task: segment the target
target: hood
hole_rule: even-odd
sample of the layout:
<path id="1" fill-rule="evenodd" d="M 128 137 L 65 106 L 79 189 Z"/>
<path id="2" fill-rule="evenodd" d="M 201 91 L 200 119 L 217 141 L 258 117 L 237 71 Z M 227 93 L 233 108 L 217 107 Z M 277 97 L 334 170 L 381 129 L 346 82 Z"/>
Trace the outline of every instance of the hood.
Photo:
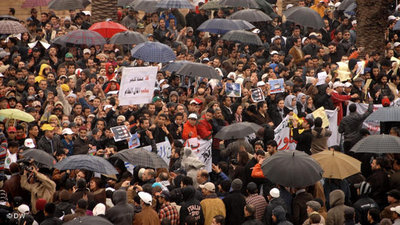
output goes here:
<path id="1" fill-rule="evenodd" d="M 121 204 L 125 204 L 127 201 L 127 194 L 125 190 L 118 190 L 114 192 L 112 198 L 112 202 L 113 200 L 114 205 Z"/>
<path id="2" fill-rule="evenodd" d="M 47 64 L 42 64 L 40 67 L 40 69 L 38 75 L 42 77 L 45 77 L 43 73 L 44 69 L 47 68 L 51 68 L 51 66 Z"/>
<path id="3" fill-rule="evenodd" d="M 286 213 L 285 209 L 281 206 L 278 206 L 273 209 L 272 214 L 275 215 L 277 219 L 277 223 L 281 222 L 286 220 Z"/>
<path id="4" fill-rule="evenodd" d="M 187 201 L 195 198 L 195 194 L 196 192 L 194 187 L 192 186 L 187 186 L 182 189 L 183 201 Z"/>
<path id="5" fill-rule="evenodd" d="M 285 108 L 286 106 L 289 110 L 293 110 L 292 102 L 294 98 L 295 100 L 296 96 L 292 95 L 287 95 L 284 101 Z"/>
<path id="6" fill-rule="evenodd" d="M 109 63 L 106 63 L 105 67 L 106 71 L 106 75 L 109 81 L 110 80 L 114 77 L 114 72 L 110 74 L 109 71 L 109 67 L 113 67 L 114 68 L 112 64 L 113 63 L 107 62 Z"/>
<path id="7" fill-rule="evenodd" d="M 345 201 L 345 195 L 343 191 L 338 189 L 333 191 L 329 194 L 330 204 L 331 208 L 332 207 L 340 205 L 343 205 Z"/>

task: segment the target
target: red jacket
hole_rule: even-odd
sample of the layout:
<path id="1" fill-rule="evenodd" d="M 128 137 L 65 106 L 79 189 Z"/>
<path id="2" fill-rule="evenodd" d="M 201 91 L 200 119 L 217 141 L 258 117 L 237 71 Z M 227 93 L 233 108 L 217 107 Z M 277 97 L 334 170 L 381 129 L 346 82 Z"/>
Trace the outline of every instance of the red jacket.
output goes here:
<path id="1" fill-rule="evenodd" d="M 187 139 L 192 138 L 198 137 L 197 128 L 196 126 L 192 126 L 189 122 L 188 120 L 184 125 L 183 127 L 182 138 L 182 139 L 187 140 Z M 192 132 L 192 134 L 189 138 L 189 133 Z"/>
<path id="2" fill-rule="evenodd" d="M 212 138 L 212 126 L 209 121 L 208 122 L 205 118 L 205 115 L 203 115 L 202 118 L 197 125 L 197 129 L 198 135 L 199 135 L 201 139 L 205 139 L 210 140 L 208 139 Z"/>
<path id="3" fill-rule="evenodd" d="M 341 120 L 343 117 L 343 105 L 342 103 L 351 99 L 351 96 L 349 95 L 342 95 L 338 93 L 335 91 L 334 90 L 331 94 L 331 98 L 333 102 L 334 105 L 339 108 L 338 114 L 338 118 L 337 122 L 339 126 Z"/>

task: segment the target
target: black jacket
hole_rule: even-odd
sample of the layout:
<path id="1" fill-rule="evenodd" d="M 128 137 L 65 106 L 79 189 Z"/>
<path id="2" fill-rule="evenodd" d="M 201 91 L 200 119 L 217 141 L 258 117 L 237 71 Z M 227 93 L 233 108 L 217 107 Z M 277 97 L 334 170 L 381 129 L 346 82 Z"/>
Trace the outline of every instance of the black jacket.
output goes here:
<path id="1" fill-rule="evenodd" d="M 376 202 L 372 199 L 367 196 L 363 196 L 357 201 L 353 204 L 354 209 L 355 209 L 356 218 L 356 223 L 358 223 L 358 222 L 362 225 L 370 225 L 367 218 L 368 210 L 372 209 L 370 208 L 375 208 L 379 209 L 379 208 Z"/>
<path id="2" fill-rule="evenodd" d="M 182 189 L 183 201 L 179 214 L 180 218 L 180 224 L 185 224 L 185 218 L 188 216 L 192 216 L 197 220 L 197 224 L 203 224 L 204 222 L 204 217 L 202 212 L 202 208 L 199 200 L 196 199 L 195 194 L 196 196 L 196 191 L 194 187 L 193 186 L 189 186 Z"/>
<path id="3" fill-rule="evenodd" d="M 264 213 L 263 222 L 267 225 L 271 225 L 273 224 L 272 217 L 272 211 L 278 206 L 282 206 L 287 212 L 287 207 L 285 202 L 280 196 L 279 198 L 275 198 L 271 199 L 271 200 L 267 206 Z"/>
<path id="4" fill-rule="evenodd" d="M 311 155 L 311 150 L 310 152 L 312 140 L 312 133 L 310 129 L 309 130 L 305 130 L 300 134 L 299 135 L 298 128 L 294 128 L 293 131 L 293 139 L 298 142 L 297 143 L 296 149 L 300 151 L 302 151 L 310 155 Z"/>
<path id="5" fill-rule="evenodd" d="M 243 210 L 246 205 L 246 201 L 244 196 L 241 194 L 240 190 L 238 191 L 233 191 L 226 196 L 223 200 L 226 210 L 226 217 L 225 222 L 226 224 L 235 225 L 239 225 L 243 223 L 244 221 L 244 210 Z"/>
<path id="6" fill-rule="evenodd" d="M 51 144 L 49 140 L 44 136 L 38 141 L 38 149 L 39 149 L 43 150 L 52 155 L 56 153 L 56 152 L 60 152 L 63 151 L 63 146 L 58 135 L 54 135 L 54 136 L 51 141 L 52 141 L 53 149 L 51 148 Z"/>
<path id="7" fill-rule="evenodd" d="M 260 221 L 254 218 L 254 216 L 250 216 L 252 217 L 247 217 L 245 218 L 245 222 L 241 224 L 244 225 L 262 225 L 264 224 Z"/>
<path id="8" fill-rule="evenodd" d="M 48 217 L 41 223 L 39 224 L 42 225 L 61 225 L 63 223 L 59 218 L 53 217 Z"/>
<path id="9" fill-rule="evenodd" d="M 118 225 L 133 224 L 134 212 L 134 206 L 130 204 L 127 203 L 127 196 L 126 191 L 122 190 L 118 190 L 113 193 L 112 199 L 115 206 L 106 211 L 105 217 L 112 223 L 115 225 Z"/>
<path id="10" fill-rule="evenodd" d="M 388 174 L 382 169 L 378 169 L 380 170 L 375 170 L 369 178 L 368 176 L 367 182 L 371 184 L 371 193 L 370 195 L 373 200 L 378 204 L 380 208 L 383 208 L 387 203 L 387 198 L 386 194 L 390 187 L 389 185 L 389 181 Z"/>

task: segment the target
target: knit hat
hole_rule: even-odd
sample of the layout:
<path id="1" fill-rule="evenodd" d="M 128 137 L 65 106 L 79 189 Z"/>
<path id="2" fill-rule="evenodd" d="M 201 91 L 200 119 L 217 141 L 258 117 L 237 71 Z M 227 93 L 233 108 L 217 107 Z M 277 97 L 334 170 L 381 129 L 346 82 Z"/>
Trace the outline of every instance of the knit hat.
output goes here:
<path id="1" fill-rule="evenodd" d="M 279 198 L 280 197 L 280 193 L 279 189 L 275 188 L 272 188 L 269 193 L 273 198 Z"/>
<path id="2" fill-rule="evenodd" d="M 360 195 L 363 196 L 361 195 L 366 195 L 370 193 L 371 192 L 371 188 L 370 184 L 365 181 L 362 182 L 354 185 L 356 187 L 354 188 L 359 188 L 360 190 Z"/>
<path id="3" fill-rule="evenodd" d="M 232 190 L 237 191 L 237 190 L 241 190 L 243 183 L 240 179 L 237 178 L 233 180 L 231 184 L 231 186 Z"/>

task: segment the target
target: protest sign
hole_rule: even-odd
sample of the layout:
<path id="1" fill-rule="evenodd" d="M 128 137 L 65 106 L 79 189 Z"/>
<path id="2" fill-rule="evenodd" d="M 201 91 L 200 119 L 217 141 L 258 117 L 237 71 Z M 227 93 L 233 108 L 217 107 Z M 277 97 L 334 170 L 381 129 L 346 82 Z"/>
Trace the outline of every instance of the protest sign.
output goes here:
<path id="1" fill-rule="evenodd" d="M 324 107 L 321 107 L 319 108 L 313 112 L 312 113 L 314 119 L 318 117 L 320 117 L 321 118 L 323 123 L 322 126 L 324 128 L 329 126 L 329 121 L 327 115 L 326 115 Z"/>
<path id="2" fill-rule="evenodd" d="M 152 101 L 153 94 L 156 80 L 157 67 L 124 67 L 122 71 L 122 77 L 120 86 L 119 97 L 118 95 L 120 105 L 144 104 L 149 103 Z"/>
<path id="3" fill-rule="evenodd" d="M 199 158 L 199 160 L 203 162 L 207 171 L 210 172 L 212 171 L 212 155 L 211 148 L 212 140 L 206 140 L 195 138 L 191 138 L 187 140 L 186 141 L 184 146 L 186 147 L 190 147 L 195 155 Z"/>
<path id="4" fill-rule="evenodd" d="M 264 95 L 262 89 L 260 88 L 253 88 L 255 89 L 251 89 L 251 97 L 253 102 L 258 102 L 266 100 L 264 99 Z"/>
<path id="5" fill-rule="evenodd" d="M 230 97 L 241 97 L 241 85 L 238 83 L 226 83 L 225 90 L 227 96 Z"/>
<path id="6" fill-rule="evenodd" d="M 270 93 L 272 94 L 281 93 L 285 91 L 284 86 L 284 80 L 283 78 L 279 78 L 281 79 L 269 80 L 268 82 L 270 85 Z"/>
<path id="7" fill-rule="evenodd" d="M 316 85 L 317 86 L 321 85 L 326 83 L 327 74 L 324 70 L 323 72 L 321 72 L 317 74 L 318 78 L 318 81 Z"/>
<path id="8" fill-rule="evenodd" d="M 129 149 L 132 149 L 137 147 L 140 146 L 140 140 L 137 133 L 136 133 L 132 135 L 128 143 L 129 147 Z"/>
<path id="9" fill-rule="evenodd" d="M 124 140 L 131 138 L 131 134 L 127 128 L 127 127 L 123 125 L 124 126 L 118 126 L 109 128 L 114 135 L 114 139 L 116 142 Z"/>

